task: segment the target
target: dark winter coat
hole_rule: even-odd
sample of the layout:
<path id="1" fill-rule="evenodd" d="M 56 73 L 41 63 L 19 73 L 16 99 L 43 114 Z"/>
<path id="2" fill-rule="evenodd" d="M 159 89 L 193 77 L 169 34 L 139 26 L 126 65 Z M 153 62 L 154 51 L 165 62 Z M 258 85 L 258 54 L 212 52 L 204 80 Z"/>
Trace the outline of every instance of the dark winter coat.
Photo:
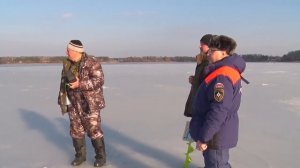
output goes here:
<path id="1" fill-rule="evenodd" d="M 241 100 L 241 77 L 240 75 L 244 70 L 246 66 L 245 61 L 239 55 L 231 55 L 215 63 L 207 65 L 205 69 L 206 77 L 204 81 L 200 86 L 195 97 L 193 104 L 193 109 L 192 118 L 190 124 L 190 132 L 191 136 L 195 141 L 199 141 L 203 143 L 207 143 L 209 148 L 214 149 L 228 149 L 236 146 L 238 139 L 238 130 L 239 126 L 238 111 Z"/>
<path id="2" fill-rule="evenodd" d="M 207 59 L 206 61 L 205 59 L 204 61 L 197 65 L 195 70 L 195 74 L 192 82 L 190 92 L 187 100 L 185 105 L 184 116 L 189 117 L 193 116 L 192 115 L 192 106 L 194 97 L 196 94 L 197 90 L 202 82 L 203 82 L 205 76 L 204 75 L 204 68 L 208 63 Z"/>

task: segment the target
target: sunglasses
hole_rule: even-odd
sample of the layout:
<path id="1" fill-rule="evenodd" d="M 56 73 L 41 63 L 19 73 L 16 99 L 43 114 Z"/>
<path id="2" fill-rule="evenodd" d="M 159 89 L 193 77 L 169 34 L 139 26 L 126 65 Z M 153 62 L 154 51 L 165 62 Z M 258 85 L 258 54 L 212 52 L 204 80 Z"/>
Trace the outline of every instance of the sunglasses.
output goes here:
<path id="1" fill-rule="evenodd" d="M 212 53 L 216 51 L 222 51 L 220 49 L 214 48 L 210 48 L 208 51 L 208 53 Z"/>

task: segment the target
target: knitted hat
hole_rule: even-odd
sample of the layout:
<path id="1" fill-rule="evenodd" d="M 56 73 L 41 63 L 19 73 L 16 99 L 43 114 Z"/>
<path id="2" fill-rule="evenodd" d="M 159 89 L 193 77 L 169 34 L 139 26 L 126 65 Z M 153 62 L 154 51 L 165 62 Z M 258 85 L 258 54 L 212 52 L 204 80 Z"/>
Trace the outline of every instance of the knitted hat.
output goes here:
<path id="1" fill-rule="evenodd" d="M 209 45 L 210 42 L 213 35 L 211 34 L 207 34 L 203 36 L 200 40 L 200 42 L 205 44 L 208 45 Z"/>
<path id="2" fill-rule="evenodd" d="M 68 45 L 67 48 L 74 51 L 82 53 L 83 52 L 84 52 L 83 46 L 80 40 L 71 40 Z"/>
<path id="3" fill-rule="evenodd" d="M 237 45 L 236 41 L 233 39 L 229 37 L 222 35 L 218 36 L 213 36 L 212 40 L 211 38 L 211 43 L 209 44 L 209 48 L 212 49 L 216 49 L 220 50 L 225 51 L 229 54 L 232 54 L 234 51 Z"/>

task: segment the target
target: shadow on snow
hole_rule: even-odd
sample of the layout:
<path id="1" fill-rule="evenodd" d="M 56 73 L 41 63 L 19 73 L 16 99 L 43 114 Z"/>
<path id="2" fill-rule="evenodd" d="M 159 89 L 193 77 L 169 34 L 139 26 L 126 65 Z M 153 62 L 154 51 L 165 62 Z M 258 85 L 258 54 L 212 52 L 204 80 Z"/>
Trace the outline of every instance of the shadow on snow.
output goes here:
<path id="1" fill-rule="evenodd" d="M 138 158 L 134 158 L 138 155 L 149 158 L 157 161 L 165 167 L 176 168 L 176 167 L 181 168 L 184 160 L 184 153 L 181 159 L 173 155 L 166 152 L 158 147 L 154 147 L 143 143 L 126 135 L 106 125 L 102 124 L 102 128 L 105 134 L 105 140 L 107 156 L 107 165 L 113 165 L 119 168 L 123 168 L 127 167 L 134 168 L 152 168 L 151 163 L 146 164 Z M 74 150 L 72 144 L 71 138 L 69 135 L 69 120 L 62 118 L 57 118 L 57 122 L 65 129 L 63 131 L 59 130 L 54 123 L 41 114 L 37 112 L 29 110 L 24 109 L 20 109 L 21 116 L 26 123 L 30 129 L 38 130 L 45 138 L 47 140 L 54 145 L 59 149 L 69 155 L 70 159 L 68 163 L 73 159 L 74 154 Z M 90 138 L 86 138 L 87 146 L 87 159 L 93 162 L 94 150 L 89 139 Z M 131 150 L 125 152 L 118 149 L 118 146 L 123 146 Z M 130 155 L 129 151 L 134 151 L 134 156 Z M 191 167 L 198 167 L 193 164 L 191 164 Z"/>

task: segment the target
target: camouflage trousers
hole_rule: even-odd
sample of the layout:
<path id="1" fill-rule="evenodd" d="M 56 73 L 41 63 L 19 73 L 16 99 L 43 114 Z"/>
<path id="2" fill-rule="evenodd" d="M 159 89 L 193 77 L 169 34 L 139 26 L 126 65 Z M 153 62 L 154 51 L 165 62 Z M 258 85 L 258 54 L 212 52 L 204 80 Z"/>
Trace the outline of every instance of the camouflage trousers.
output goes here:
<path id="1" fill-rule="evenodd" d="M 71 99 L 71 102 L 73 99 L 73 104 L 75 105 L 69 108 L 69 109 L 70 129 L 70 133 L 71 137 L 77 139 L 82 139 L 85 135 L 85 131 L 91 139 L 95 139 L 103 136 L 103 132 L 100 125 L 101 123 L 100 109 L 91 109 L 87 108 L 86 102 L 85 102 L 81 94 L 77 95 L 75 93 Z"/>
<path id="2" fill-rule="evenodd" d="M 72 138 L 81 139 L 85 136 L 85 132 L 87 132 L 87 134 L 91 139 L 95 139 L 103 136 L 103 132 L 100 126 L 101 122 L 100 110 L 97 112 L 90 113 L 88 114 L 84 112 L 80 111 L 81 112 L 76 111 L 75 108 L 71 108 L 69 113 L 70 123 L 70 134 Z"/>

